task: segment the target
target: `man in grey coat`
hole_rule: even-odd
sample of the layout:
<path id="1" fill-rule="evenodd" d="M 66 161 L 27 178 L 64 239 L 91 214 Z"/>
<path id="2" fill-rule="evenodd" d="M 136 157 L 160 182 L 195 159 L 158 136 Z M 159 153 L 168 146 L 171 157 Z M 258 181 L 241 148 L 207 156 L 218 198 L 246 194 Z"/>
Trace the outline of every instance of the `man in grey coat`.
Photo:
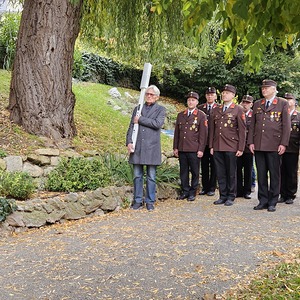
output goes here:
<path id="1" fill-rule="evenodd" d="M 145 103 L 142 108 L 141 115 L 137 115 L 138 106 L 134 109 L 129 127 L 127 132 L 126 143 L 129 155 L 129 163 L 133 164 L 134 178 L 134 201 L 131 209 L 137 210 L 143 208 L 144 165 L 146 168 L 146 188 L 145 201 L 147 210 L 150 211 L 154 210 L 154 206 L 156 189 L 156 167 L 161 164 L 161 145 L 160 138 L 161 128 L 164 124 L 166 109 L 156 103 L 160 95 L 160 91 L 155 85 L 151 85 L 146 89 L 145 96 Z M 138 134 L 135 147 L 133 153 L 133 146 L 132 135 L 134 127 L 134 124 L 139 124 Z"/>

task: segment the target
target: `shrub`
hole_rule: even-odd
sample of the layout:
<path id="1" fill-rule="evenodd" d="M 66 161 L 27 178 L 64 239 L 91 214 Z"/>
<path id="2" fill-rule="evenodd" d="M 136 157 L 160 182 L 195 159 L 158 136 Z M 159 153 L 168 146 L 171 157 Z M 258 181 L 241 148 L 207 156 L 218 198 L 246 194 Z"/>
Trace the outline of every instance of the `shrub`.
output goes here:
<path id="1" fill-rule="evenodd" d="M 21 14 L 17 13 L 6 13 L 1 17 L 0 28 L 0 62 L 3 68 L 9 70 L 11 69 L 13 61 L 14 61 L 17 36 L 20 24 L 20 20 Z"/>
<path id="2" fill-rule="evenodd" d="M 2 149 L 0 149 L 0 158 L 3 158 L 7 156 L 6 152 Z"/>
<path id="3" fill-rule="evenodd" d="M 23 200 L 29 198 L 32 194 L 36 188 L 33 182 L 33 178 L 28 174 L 24 172 L 4 172 L 0 173 L 0 196 L 16 198 L 15 199 Z"/>
<path id="4" fill-rule="evenodd" d="M 57 167 L 49 173 L 46 183 L 46 189 L 50 191 L 71 192 L 94 190 L 100 187 L 106 187 L 110 185 L 118 186 L 129 185 L 133 185 L 133 169 L 132 165 L 128 163 L 127 158 L 123 156 L 114 154 L 107 154 L 96 158 L 78 158 L 62 159 Z M 157 183 L 170 185 L 178 189 L 179 170 L 178 166 L 171 166 L 164 162 L 162 165 L 157 168 Z"/>
<path id="5" fill-rule="evenodd" d="M 46 183 L 46 189 L 50 191 L 73 192 L 79 191 L 94 190 L 100 187 L 104 187 L 110 185 L 111 182 L 110 177 L 110 172 L 107 166 L 105 166 L 100 158 L 85 159 L 83 158 L 74 158 L 66 159 L 66 158 L 61 160 L 59 164 L 48 176 Z"/>
<path id="6" fill-rule="evenodd" d="M 179 181 L 179 166 L 172 166 L 170 165 L 165 162 L 164 162 L 157 168 L 156 181 L 158 185 L 168 185 L 175 188 L 179 188 L 180 187 L 178 183 Z"/>
<path id="7" fill-rule="evenodd" d="M 0 222 L 1 222 L 5 221 L 6 217 L 15 211 L 17 208 L 15 201 L 13 200 L 0 197 Z"/>
<path id="8" fill-rule="evenodd" d="M 133 169 L 132 165 L 127 162 L 129 161 L 122 156 L 113 154 L 106 154 L 103 158 L 103 163 L 107 166 L 111 173 L 111 176 L 113 184 L 117 186 L 120 186 L 128 184 L 132 184 L 133 180 Z"/>
<path id="9" fill-rule="evenodd" d="M 74 50 L 73 58 L 74 60 L 73 65 L 72 76 L 77 79 L 82 80 L 83 76 L 86 66 L 82 58 L 82 55 L 80 51 L 76 48 Z"/>

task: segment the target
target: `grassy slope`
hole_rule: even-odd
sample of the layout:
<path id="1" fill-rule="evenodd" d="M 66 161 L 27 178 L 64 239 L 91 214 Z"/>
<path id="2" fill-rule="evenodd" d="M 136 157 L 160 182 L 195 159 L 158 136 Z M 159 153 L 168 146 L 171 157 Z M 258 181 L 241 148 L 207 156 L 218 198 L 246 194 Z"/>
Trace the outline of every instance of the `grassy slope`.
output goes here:
<path id="1" fill-rule="evenodd" d="M 115 111 L 112 106 L 106 103 L 111 99 L 108 93 L 110 86 L 92 83 L 74 83 L 73 90 L 76 96 L 76 103 L 74 115 L 78 134 L 73 143 L 77 151 L 88 149 L 98 150 L 100 152 L 126 153 L 125 140 L 126 134 L 131 115 L 129 114 L 125 115 L 118 111 Z M 0 70 L 0 107 L 1 111 L 0 118 L 0 147 L 5 150 L 8 154 L 16 154 L 20 153 L 25 154 L 39 147 L 43 147 L 43 143 L 38 137 L 26 133 L 18 126 L 11 124 L 8 120 L 9 115 L 6 109 L 8 103 L 10 72 Z M 162 134 L 162 144 L 165 151 L 172 151 L 172 139 Z M 131 91 L 120 88 L 122 96 L 126 90 L 138 98 L 139 91 Z"/>

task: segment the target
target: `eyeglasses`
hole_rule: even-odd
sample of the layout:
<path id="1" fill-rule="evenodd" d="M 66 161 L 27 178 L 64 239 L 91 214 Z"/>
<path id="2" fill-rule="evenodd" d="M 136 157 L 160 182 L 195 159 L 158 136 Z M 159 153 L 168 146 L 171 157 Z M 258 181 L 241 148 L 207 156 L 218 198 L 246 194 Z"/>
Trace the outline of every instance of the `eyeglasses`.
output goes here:
<path id="1" fill-rule="evenodd" d="M 144 95 L 151 97 L 158 96 L 155 94 L 151 93 L 147 93 Z"/>

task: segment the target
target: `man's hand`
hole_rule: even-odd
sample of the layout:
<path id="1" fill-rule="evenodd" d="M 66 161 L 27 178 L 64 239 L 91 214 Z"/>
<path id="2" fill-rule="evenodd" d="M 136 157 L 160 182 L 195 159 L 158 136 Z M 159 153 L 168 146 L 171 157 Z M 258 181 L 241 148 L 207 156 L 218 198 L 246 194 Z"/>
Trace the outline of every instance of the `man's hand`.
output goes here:
<path id="1" fill-rule="evenodd" d="M 243 155 L 243 151 L 239 151 L 239 149 L 236 153 L 236 156 L 239 157 Z"/>
<path id="2" fill-rule="evenodd" d="M 210 150 L 210 153 L 212 156 L 214 152 L 212 147 Z"/>
<path id="3" fill-rule="evenodd" d="M 279 145 L 278 150 L 278 154 L 280 155 L 284 154 L 285 150 L 286 150 L 286 146 L 282 145 Z"/>
<path id="4" fill-rule="evenodd" d="M 131 143 L 127 145 L 128 154 L 130 154 L 134 152 L 133 144 Z"/>
<path id="5" fill-rule="evenodd" d="M 174 149 L 173 152 L 173 153 L 175 157 L 179 157 L 178 153 L 178 149 Z"/>
<path id="6" fill-rule="evenodd" d="M 252 154 L 254 154 L 254 150 L 255 150 L 254 144 L 250 144 L 249 147 L 250 150 Z"/>
<path id="7" fill-rule="evenodd" d="M 140 116 L 138 115 L 136 115 L 133 120 L 134 125 L 135 124 L 139 124 L 138 123 Z"/>
<path id="8" fill-rule="evenodd" d="M 203 156 L 203 152 L 202 151 L 198 151 L 197 153 L 197 157 L 200 158 L 204 157 Z"/>

